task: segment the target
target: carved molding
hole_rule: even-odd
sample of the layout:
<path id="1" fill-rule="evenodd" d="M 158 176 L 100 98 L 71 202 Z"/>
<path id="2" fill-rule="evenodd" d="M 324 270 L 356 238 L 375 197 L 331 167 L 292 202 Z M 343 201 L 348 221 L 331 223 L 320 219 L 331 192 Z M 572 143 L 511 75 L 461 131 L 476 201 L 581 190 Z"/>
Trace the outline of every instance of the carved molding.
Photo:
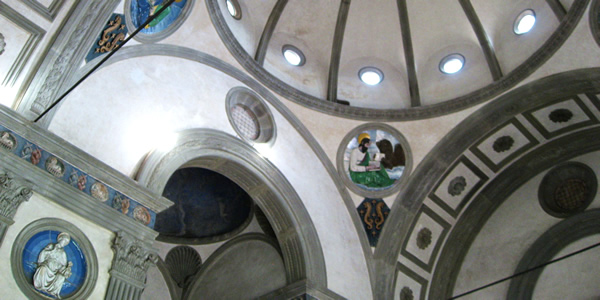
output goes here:
<path id="1" fill-rule="evenodd" d="M 121 279 L 142 289 L 145 285 L 147 271 L 150 266 L 158 262 L 158 254 L 148 245 L 132 236 L 121 231 L 119 231 L 116 236 L 112 246 L 112 248 L 115 253 L 113 260 L 112 268 L 110 272 L 113 276 L 116 272 Z"/>
<path id="2" fill-rule="evenodd" d="M 29 200 L 32 195 L 32 191 L 30 187 L 26 185 L 22 182 L 17 179 L 12 178 L 9 174 L 5 173 L 0 174 L 0 216 L 4 217 L 12 222 L 12 218 L 13 218 L 19 205 L 24 202 Z"/>
<path id="3" fill-rule="evenodd" d="M 0 55 L 4 52 L 6 45 L 5 39 L 3 35 L 0 32 Z"/>
<path id="4" fill-rule="evenodd" d="M 102 1 L 92 1 L 81 21 L 69 38 L 65 48 L 59 53 L 61 53 L 54 62 L 54 63 L 46 78 L 44 83 L 38 92 L 33 104 L 31 110 L 38 114 L 48 107 L 51 102 L 58 93 L 58 89 L 61 85 L 59 81 L 64 78 L 65 70 L 71 65 L 72 61 L 71 59 L 74 55 L 83 38 L 94 21 L 93 16 L 97 14 L 98 10 L 98 7 Z"/>

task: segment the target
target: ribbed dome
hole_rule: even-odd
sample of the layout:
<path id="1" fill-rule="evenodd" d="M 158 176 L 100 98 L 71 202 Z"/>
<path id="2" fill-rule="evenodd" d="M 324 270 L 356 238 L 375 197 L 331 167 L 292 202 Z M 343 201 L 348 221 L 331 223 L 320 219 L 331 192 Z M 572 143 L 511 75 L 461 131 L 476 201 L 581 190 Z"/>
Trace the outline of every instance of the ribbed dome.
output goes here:
<path id="1" fill-rule="evenodd" d="M 446 114 L 485 101 L 519 83 L 549 58 L 564 41 L 585 9 L 585 1 L 569 1 L 573 4 L 553 5 L 553 1 L 487 0 L 434 1 L 414 0 L 297 0 L 293 1 L 281 0 L 247 1 L 237 0 L 207 0 L 208 8 L 219 33 L 232 53 L 245 68 L 266 85 L 287 98 L 320 111 L 360 119 L 383 118 L 389 120 L 417 119 Z M 464 67 L 455 74 L 445 74 L 440 69 L 442 59 L 455 53 L 464 58 Z M 515 21 L 525 10 L 531 10 L 537 20 L 529 33 L 515 34 Z M 359 79 L 359 71 L 365 67 L 373 67 L 381 71 L 384 79 L 377 85 L 367 85 Z M 282 51 L 287 44 L 295 47 L 306 58 L 302 66 L 294 66 L 287 62 Z M 227 1 L 231 1 L 242 13 L 238 20 L 227 11 Z"/>

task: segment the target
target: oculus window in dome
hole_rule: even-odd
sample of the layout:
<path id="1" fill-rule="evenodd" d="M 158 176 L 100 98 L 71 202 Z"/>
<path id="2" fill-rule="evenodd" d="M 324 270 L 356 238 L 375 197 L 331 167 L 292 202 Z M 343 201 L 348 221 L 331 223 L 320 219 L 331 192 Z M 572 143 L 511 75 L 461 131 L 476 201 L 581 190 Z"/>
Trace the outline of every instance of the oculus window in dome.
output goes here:
<path id="1" fill-rule="evenodd" d="M 169 243 L 184 244 L 206 244 L 221 241 L 229 238 L 242 231 L 251 221 L 254 211 L 254 205 L 250 196 L 238 185 L 223 175 L 207 169 L 199 168 L 183 168 L 174 172 L 169 179 L 163 191 L 163 196 L 174 202 L 173 206 L 157 215 L 155 230 L 159 232 L 158 240 Z"/>
<path id="2" fill-rule="evenodd" d="M 157 17 L 140 31 L 134 38 L 141 42 L 157 42 L 169 36 L 179 28 L 191 12 L 191 8 L 195 0 L 176 0 Z M 125 17 L 128 30 L 132 33 L 143 24 L 150 17 L 160 10 L 168 1 L 166 0 L 125 0 Z"/>
<path id="3" fill-rule="evenodd" d="M 535 12 L 530 9 L 528 9 L 520 13 L 515 21 L 513 30 L 515 34 L 520 35 L 530 32 L 533 27 L 534 27 L 536 20 Z"/>
<path id="4" fill-rule="evenodd" d="M 94 287 L 97 276 L 97 261 L 94 250 L 84 234 L 71 224 L 59 219 L 41 219 L 26 226 L 15 241 L 11 256 L 13 273 L 20 288 L 29 298 L 58 299 L 85 299 Z"/>
<path id="5" fill-rule="evenodd" d="M 226 3 L 227 9 L 229 13 L 234 19 L 239 20 L 240 20 L 242 16 L 242 12 L 241 7 L 238 1 L 236 0 L 226 0 Z"/>
<path id="6" fill-rule="evenodd" d="M 456 54 L 451 54 L 443 58 L 440 63 L 439 67 L 441 71 L 442 72 L 446 74 L 454 74 L 460 71 L 464 66 L 465 62 L 465 57 L 460 54 L 454 53 Z"/>
<path id="7" fill-rule="evenodd" d="M 398 191 L 400 182 L 406 180 L 411 166 L 411 159 L 408 145 L 404 137 L 392 127 L 382 124 L 366 124 L 351 131 L 344 139 L 338 150 L 337 164 L 338 170 L 343 180 L 350 189 L 359 195 L 372 198 L 388 196 Z"/>
<path id="8" fill-rule="evenodd" d="M 376 85 L 382 82 L 384 77 L 384 75 L 382 71 L 377 68 L 373 67 L 365 67 L 361 69 L 360 69 L 358 74 L 361 81 L 370 86 Z"/>
<path id="9" fill-rule="evenodd" d="M 282 53 L 286 61 L 290 64 L 294 66 L 301 66 L 305 64 L 306 60 L 306 59 L 302 51 L 300 51 L 297 47 L 290 45 L 284 45 L 282 48 Z"/>
<path id="10" fill-rule="evenodd" d="M 243 139 L 251 144 L 258 143 L 273 143 L 275 135 L 275 126 L 272 115 L 269 109 L 255 92 L 243 87 L 235 87 L 228 92 L 226 102 L 226 110 L 230 123 L 238 135 Z"/>

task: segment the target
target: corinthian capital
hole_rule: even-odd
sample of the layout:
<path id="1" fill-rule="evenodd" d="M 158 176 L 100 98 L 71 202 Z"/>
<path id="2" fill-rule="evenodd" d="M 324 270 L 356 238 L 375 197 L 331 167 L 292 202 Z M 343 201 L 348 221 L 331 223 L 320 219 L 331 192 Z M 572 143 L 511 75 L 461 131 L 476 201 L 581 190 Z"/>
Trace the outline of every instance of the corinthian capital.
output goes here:
<path id="1" fill-rule="evenodd" d="M 130 235 L 123 232 L 118 232 L 113 243 L 112 248 L 115 253 L 111 272 L 116 272 L 130 280 L 135 284 L 142 286 L 145 282 L 147 269 L 153 264 L 156 264 L 158 260 L 158 256 L 154 250 L 149 246 L 145 244 L 140 240 Z"/>
<path id="2" fill-rule="evenodd" d="M 28 201 L 32 194 L 31 188 L 27 187 L 25 183 L 15 179 L 6 173 L 2 173 L 4 174 L 0 174 L 0 216 L 4 217 L 10 220 L 14 217 L 17 209 L 22 202 Z"/>

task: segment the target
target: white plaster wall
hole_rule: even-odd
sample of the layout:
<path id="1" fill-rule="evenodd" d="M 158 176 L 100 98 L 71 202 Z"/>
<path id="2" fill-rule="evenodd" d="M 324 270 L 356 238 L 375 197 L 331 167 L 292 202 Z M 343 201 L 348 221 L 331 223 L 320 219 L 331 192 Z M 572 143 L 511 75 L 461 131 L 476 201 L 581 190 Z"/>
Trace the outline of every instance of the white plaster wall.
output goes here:
<path id="1" fill-rule="evenodd" d="M 48 129 L 121 172 L 132 175 L 138 162 L 152 149 L 163 141 L 163 137 L 171 132 L 191 128 L 211 128 L 235 135 L 226 115 L 225 102 L 227 92 L 233 87 L 244 85 L 221 72 L 201 64 L 173 57 L 151 56 L 121 61 L 102 69 L 90 77 L 67 98 L 57 112 Z M 370 299 L 370 288 L 365 259 L 359 242 L 357 233 L 346 208 L 332 180 L 314 153 L 293 126 L 271 106 L 277 128 L 277 136 L 273 148 L 257 146 L 257 150 L 274 164 L 287 178 L 302 199 L 316 227 L 324 253 L 327 270 L 329 288 L 348 297 L 359 299 Z"/>
<path id="2" fill-rule="evenodd" d="M 466 256 L 458 276 L 454 291 L 454 296 L 513 274 L 522 256 L 538 237 L 551 227 L 562 220 L 551 216 L 544 212 L 539 203 L 537 194 L 539 185 L 549 169 L 537 175 L 514 192 L 491 216 L 475 239 Z M 465 299 L 503 299 L 508 291 L 509 281 L 497 285 L 477 292 L 463 298 Z M 600 173 L 600 166 L 596 163 L 600 158 L 600 152 L 593 152 L 576 158 L 572 160 L 584 163 L 593 169 L 597 177 Z M 568 286 L 568 281 L 552 280 L 556 290 Z M 567 269 L 555 268 L 552 277 L 556 278 L 557 272 L 565 276 L 572 276 Z M 588 209 L 600 208 L 600 198 L 597 191 L 596 197 Z M 590 285 L 585 288 L 592 288 L 596 286 Z M 539 299 L 551 299 L 543 297 Z"/>
<path id="3" fill-rule="evenodd" d="M 597 299 L 600 294 L 600 265 L 597 263 L 600 256 L 600 248 L 596 247 L 587 251 L 545 267 L 536 284 L 533 294 L 532 299 Z M 581 239 L 567 246 L 551 259 L 555 259 L 569 254 L 593 245 L 600 241 L 600 235 L 593 235 Z"/>
<path id="4" fill-rule="evenodd" d="M 17 236 L 25 226 L 36 220 L 44 218 L 57 218 L 62 219 L 74 225 L 83 232 L 90 241 L 96 254 L 98 262 L 98 276 L 96 284 L 89 299 L 104 299 L 105 294 L 110 276 L 108 272 L 112 264 L 113 254 L 111 247 L 114 236 L 112 232 L 100 227 L 75 213 L 39 195 L 34 193 L 30 200 L 21 204 L 14 217 L 15 223 L 7 230 L 5 238 L 0 248 L 0 288 L 2 291 L 0 298 L 14 300 L 27 299 L 22 293 L 15 281 L 12 272 L 10 258 L 12 247 Z"/>
<path id="5" fill-rule="evenodd" d="M 49 127 L 50 130 L 124 174 L 131 174 L 140 160 L 155 147 L 161 146 L 167 136 L 184 129 L 193 128 L 211 128 L 235 135 L 226 115 L 225 108 L 225 99 L 227 93 L 232 87 L 244 85 L 216 70 L 201 64 L 178 58 L 162 56 L 149 56 L 121 61 L 97 71 L 65 99 Z"/>
<path id="6" fill-rule="evenodd" d="M 368 273 L 365 260 L 355 227 L 340 195 L 333 181 L 308 145 L 294 129 L 292 125 L 286 122 L 280 114 L 274 112 L 275 122 L 278 126 L 278 135 L 276 143 L 266 156 L 275 164 L 293 186 L 303 201 L 316 227 L 324 254 L 327 271 L 328 287 L 335 292 L 347 298 L 360 299 L 369 299 L 371 295 Z"/>

